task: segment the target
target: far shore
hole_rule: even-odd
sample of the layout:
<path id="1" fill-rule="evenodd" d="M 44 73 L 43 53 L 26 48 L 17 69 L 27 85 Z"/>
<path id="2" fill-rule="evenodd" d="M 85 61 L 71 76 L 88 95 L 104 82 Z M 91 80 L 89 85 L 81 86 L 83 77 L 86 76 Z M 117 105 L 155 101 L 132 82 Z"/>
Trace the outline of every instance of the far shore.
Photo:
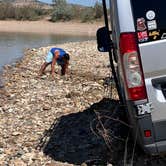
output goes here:
<path id="1" fill-rule="evenodd" d="M 16 32 L 29 33 L 48 34 L 70 35 L 78 35 L 95 36 L 98 28 L 103 26 L 103 22 L 86 23 L 72 22 L 57 22 L 55 23 L 43 20 L 41 21 L 17 21 L 11 20 L 13 21 L 6 20 L 8 21 L 0 21 L 0 32 Z"/>

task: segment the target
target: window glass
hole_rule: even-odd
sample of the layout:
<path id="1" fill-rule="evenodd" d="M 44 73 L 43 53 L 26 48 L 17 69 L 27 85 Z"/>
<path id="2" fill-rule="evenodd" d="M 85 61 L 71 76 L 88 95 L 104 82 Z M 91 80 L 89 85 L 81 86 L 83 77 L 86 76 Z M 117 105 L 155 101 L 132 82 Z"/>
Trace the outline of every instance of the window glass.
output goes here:
<path id="1" fill-rule="evenodd" d="M 150 1 L 144 0 L 131 0 L 133 14 L 134 18 L 135 26 L 137 33 L 139 43 L 149 42 L 164 39 L 166 39 L 166 1 L 164 0 L 148 0 Z"/>

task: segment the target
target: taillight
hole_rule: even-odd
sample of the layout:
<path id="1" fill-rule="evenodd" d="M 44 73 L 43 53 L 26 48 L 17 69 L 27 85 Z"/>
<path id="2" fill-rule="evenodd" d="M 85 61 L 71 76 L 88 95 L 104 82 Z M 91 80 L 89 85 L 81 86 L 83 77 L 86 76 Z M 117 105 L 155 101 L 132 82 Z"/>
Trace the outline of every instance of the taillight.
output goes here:
<path id="1" fill-rule="evenodd" d="M 151 135 L 151 130 L 145 130 L 144 133 L 144 137 L 149 138 L 147 137 L 151 137 L 152 133 Z"/>
<path id="2" fill-rule="evenodd" d="M 133 100 L 134 101 L 147 99 L 147 95 L 145 85 L 142 67 L 141 65 L 141 61 L 136 40 L 137 42 L 136 38 L 135 33 L 122 33 L 120 36 L 120 47 L 121 59 L 123 67 L 124 76 L 126 83 L 126 88 L 129 100 Z"/>

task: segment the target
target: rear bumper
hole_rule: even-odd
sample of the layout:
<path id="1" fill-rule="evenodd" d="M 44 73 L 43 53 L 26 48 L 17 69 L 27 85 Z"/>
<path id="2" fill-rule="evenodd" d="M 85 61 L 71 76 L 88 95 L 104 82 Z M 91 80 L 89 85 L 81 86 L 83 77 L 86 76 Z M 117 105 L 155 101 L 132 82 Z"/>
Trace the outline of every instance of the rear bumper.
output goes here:
<path id="1" fill-rule="evenodd" d="M 133 128 L 132 133 L 133 131 L 133 135 L 134 139 L 137 135 L 137 142 L 142 148 L 145 152 L 151 155 L 157 155 L 162 153 L 166 153 L 166 121 L 163 121 L 153 122 L 151 117 L 151 113 L 149 113 L 142 115 L 138 116 L 136 112 L 138 111 L 134 104 L 131 103 L 133 102 L 128 102 L 128 110 L 129 120 Z M 151 136 L 149 137 L 145 137 L 145 132 L 146 130 L 150 130 L 151 132 Z M 137 129 L 138 127 L 138 133 L 136 134 Z"/>
<path id="2" fill-rule="evenodd" d="M 152 122 L 151 118 L 151 114 L 147 114 L 137 119 L 137 121 L 139 125 L 139 132 L 140 136 L 138 140 L 140 145 L 141 145 L 146 153 L 153 155 L 157 155 L 162 153 L 166 153 L 166 138 L 165 127 L 166 121 L 162 121 L 155 123 Z M 146 130 L 151 130 L 152 134 L 151 137 L 145 137 L 144 132 Z"/>
<path id="3" fill-rule="evenodd" d="M 140 143 L 144 150 L 146 152 L 152 155 L 157 155 L 162 153 L 166 153 L 166 121 L 163 121 L 153 122 L 151 118 L 151 114 L 147 114 L 137 119 L 138 121 L 139 126 L 140 130 L 140 134 L 142 138 L 139 140 L 141 140 Z M 151 130 L 152 133 L 151 137 L 145 137 L 144 132 L 146 130 Z"/>
<path id="4" fill-rule="evenodd" d="M 152 143 L 154 144 L 145 145 L 144 148 L 145 151 L 150 154 L 155 155 L 163 153 L 166 153 L 166 141 L 159 141 L 161 142 Z"/>

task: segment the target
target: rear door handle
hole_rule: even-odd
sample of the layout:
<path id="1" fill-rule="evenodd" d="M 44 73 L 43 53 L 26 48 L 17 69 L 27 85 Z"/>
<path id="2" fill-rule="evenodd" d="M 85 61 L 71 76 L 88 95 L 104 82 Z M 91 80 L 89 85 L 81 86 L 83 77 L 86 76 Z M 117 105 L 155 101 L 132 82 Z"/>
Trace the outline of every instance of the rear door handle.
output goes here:
<path id="1" fill-rule="evenodd" d="M 162 85 L 163 87 L 165 85 L 166 87 L 166 77 L 159 77 L 161 78 L 156 78 L 151 80 L 152 82 L 152 84 L 155 88 L 160 89 Z"/>
<path id="2" fill-rule="evenodd" d="M 152 85 L 157 89 L 161 90 L 165 98 L 166 98 L 166 77 L 162 77 L 158 78 L 152 79 Z"/>

